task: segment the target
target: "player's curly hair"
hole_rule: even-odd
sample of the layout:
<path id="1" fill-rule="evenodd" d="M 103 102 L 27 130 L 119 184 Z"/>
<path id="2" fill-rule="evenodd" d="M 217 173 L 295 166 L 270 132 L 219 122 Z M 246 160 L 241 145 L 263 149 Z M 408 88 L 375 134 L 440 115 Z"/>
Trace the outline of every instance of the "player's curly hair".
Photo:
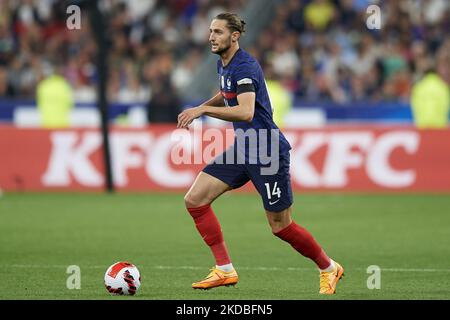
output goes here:
<path id="1" fill-rule="evenodd" d="M 242 35 L 245 31 L 245 25 L 246 25 L 245 21 L 241 19 L 238 15 L 234 13 L 230 13 L 226 12 L 227 13 L 221 13 L 216 16 L 215 19 L 222 20 L 226 20 L 227 22 L 227 26 L 232 32 L 237 31 L 241 33 Z"/>

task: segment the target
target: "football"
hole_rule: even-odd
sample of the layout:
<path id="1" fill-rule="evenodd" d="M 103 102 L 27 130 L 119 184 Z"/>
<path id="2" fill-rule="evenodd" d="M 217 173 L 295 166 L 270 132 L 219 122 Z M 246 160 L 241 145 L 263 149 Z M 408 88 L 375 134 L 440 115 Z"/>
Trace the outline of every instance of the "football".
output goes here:
<path id="1" fill-rule="evenodd" d="M 105 286 L 109 293 L 113 295 L 135 295 L 139 288 L 141 284 L 141 280 L 140 273 L 137 267 L 129 262 L 126 261 L 122 262 L 117 262 L 112 265 L 107 269 L 105 274 L 104 279 Z"/>

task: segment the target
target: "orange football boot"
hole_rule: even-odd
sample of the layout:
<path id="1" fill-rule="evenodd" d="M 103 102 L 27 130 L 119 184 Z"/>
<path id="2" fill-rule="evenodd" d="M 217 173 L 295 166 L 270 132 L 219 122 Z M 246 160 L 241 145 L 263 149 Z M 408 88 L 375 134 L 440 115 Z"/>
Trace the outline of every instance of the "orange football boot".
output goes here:
<path id="1" fill-rule="evenodd" d="M 336 293 L 336 288 L 337 284 L 339 281 L 344 275 L 344 270 L 342 266 L 336 262 L 334 262 L 336 267 L 333 271 L 329 272 L 320 272 L 320 288 L 319 293 L 322 294 L 332 294 Z"/>
<path id="2" fill-rule="evenodd" d="M 199 281 L 192 284 L 192 288 L 197 289 L 203 289 L 205 290 L 221 286 L 227 286 L 236 285 L 238 281 L 238 276 L 237 272 L 233 269 L 232 271 L 228 272 L 223 271 L 214 267 L 209 271 L 211 271 L 205 279 Z"/>

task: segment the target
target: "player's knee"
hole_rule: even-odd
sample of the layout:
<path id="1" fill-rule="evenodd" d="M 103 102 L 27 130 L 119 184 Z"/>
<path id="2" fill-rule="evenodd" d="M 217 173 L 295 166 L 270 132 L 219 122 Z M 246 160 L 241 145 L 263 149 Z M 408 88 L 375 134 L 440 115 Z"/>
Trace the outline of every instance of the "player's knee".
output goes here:
<path id="1" fill-rule="evenodd" d="M 199 207 L 195 205 L 197 204 L 196 199 L 191 193 L 187 193 L 184 197 L 184 200 L 186 208 L 194 208 Z"/>
<path id="2" fill-rule="evenodd" d="M 289 226 L 290 222 L 282 221 L 272 221 L 269 223 L 272 230 L 272 233 L 277 233 L 284 229 L 288 226 Z"/>
<path id="3" fill-rule="evenodd" d="M 268 213 L 268 221 L 273 233 L 276 233 L 282 230 L 288 226 L 289 226 L 292 221 L 290 214 L 290 210 L 286 210 L 281 212 L 275 213 L 276 212 Z"/>
<path id="4" fill-rule="evenodd" d="M 201 195 L 197 193 L 193 192 L 189 192 L 185 195 L 184 200 L 186 208 L 195 208 L 208 204 L 204 199 L 202 199 Z"/>

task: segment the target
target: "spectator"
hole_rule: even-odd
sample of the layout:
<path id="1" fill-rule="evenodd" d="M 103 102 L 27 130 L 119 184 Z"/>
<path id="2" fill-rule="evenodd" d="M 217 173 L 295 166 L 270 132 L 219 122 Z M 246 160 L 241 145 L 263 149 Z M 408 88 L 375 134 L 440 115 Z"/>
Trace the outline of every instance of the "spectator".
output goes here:
<path id="1" fill-rule="evenodd" d="M 281 129 L 284 127 L 285 117 L 289 112 L 292 108 L 292 98 L 291 94 L 281 82 L 278 76 L 277 76 L 270 67 L 265 68 L 266 83 L 268 92 L 270 95 L 270 100 L 272 104 L 273 112 L 273 119 L 277 126 Z"/>
<path id="2" fill-rule="evenodd" d="M 61 74 L 61 67 L 58 67 L 54 74 L 52 74 L 47 77 L 38 84 L 36 98 L 39 112 L 40 112 L 42 126 L 45 128 L 62 128 L 70 126 L 70 112 L 74 104 L 72 90 L 68 82 Z"/>
<path id="3" fill-rule="evenodd" d="M 335 16 L 335 9 L 332 3 L 327 0 L 314 0 L 305 7 L 304 17 L 307 24 L 309 26 L 314 30 L 322 31 L 328 27 Z"/>
<path id="4" fill-rule="evenodd" d="M 425 76 L 425 77 L 416 83 L 412 89 L 411 102 L 415 125 L 420 129 L 435 128 L 448 128 L 448 122 L 450 103 L 450 94 L 449 87 L 434 70 L 430 70 Z"/>
<path id="5" fill-rule="evenodd" d="M 150 101 L 147 106 L 147 111 L 148 121 L 150 124 L 155 123 L 176 123 L 178 115 L 181 111 L 181 103 L 175 90 L 171 83 L 170 78 L 166 77 L 154 83 L 152 87 L 152 97 Z"/>
<path id="6" fill-rule="evenodd" d="M 11 97 L 13 94 L 12 88 L 9 82 L 8 77 L 8 72 L 6 68 L 0 66 L 0 96 L 5 97 Z"/>

